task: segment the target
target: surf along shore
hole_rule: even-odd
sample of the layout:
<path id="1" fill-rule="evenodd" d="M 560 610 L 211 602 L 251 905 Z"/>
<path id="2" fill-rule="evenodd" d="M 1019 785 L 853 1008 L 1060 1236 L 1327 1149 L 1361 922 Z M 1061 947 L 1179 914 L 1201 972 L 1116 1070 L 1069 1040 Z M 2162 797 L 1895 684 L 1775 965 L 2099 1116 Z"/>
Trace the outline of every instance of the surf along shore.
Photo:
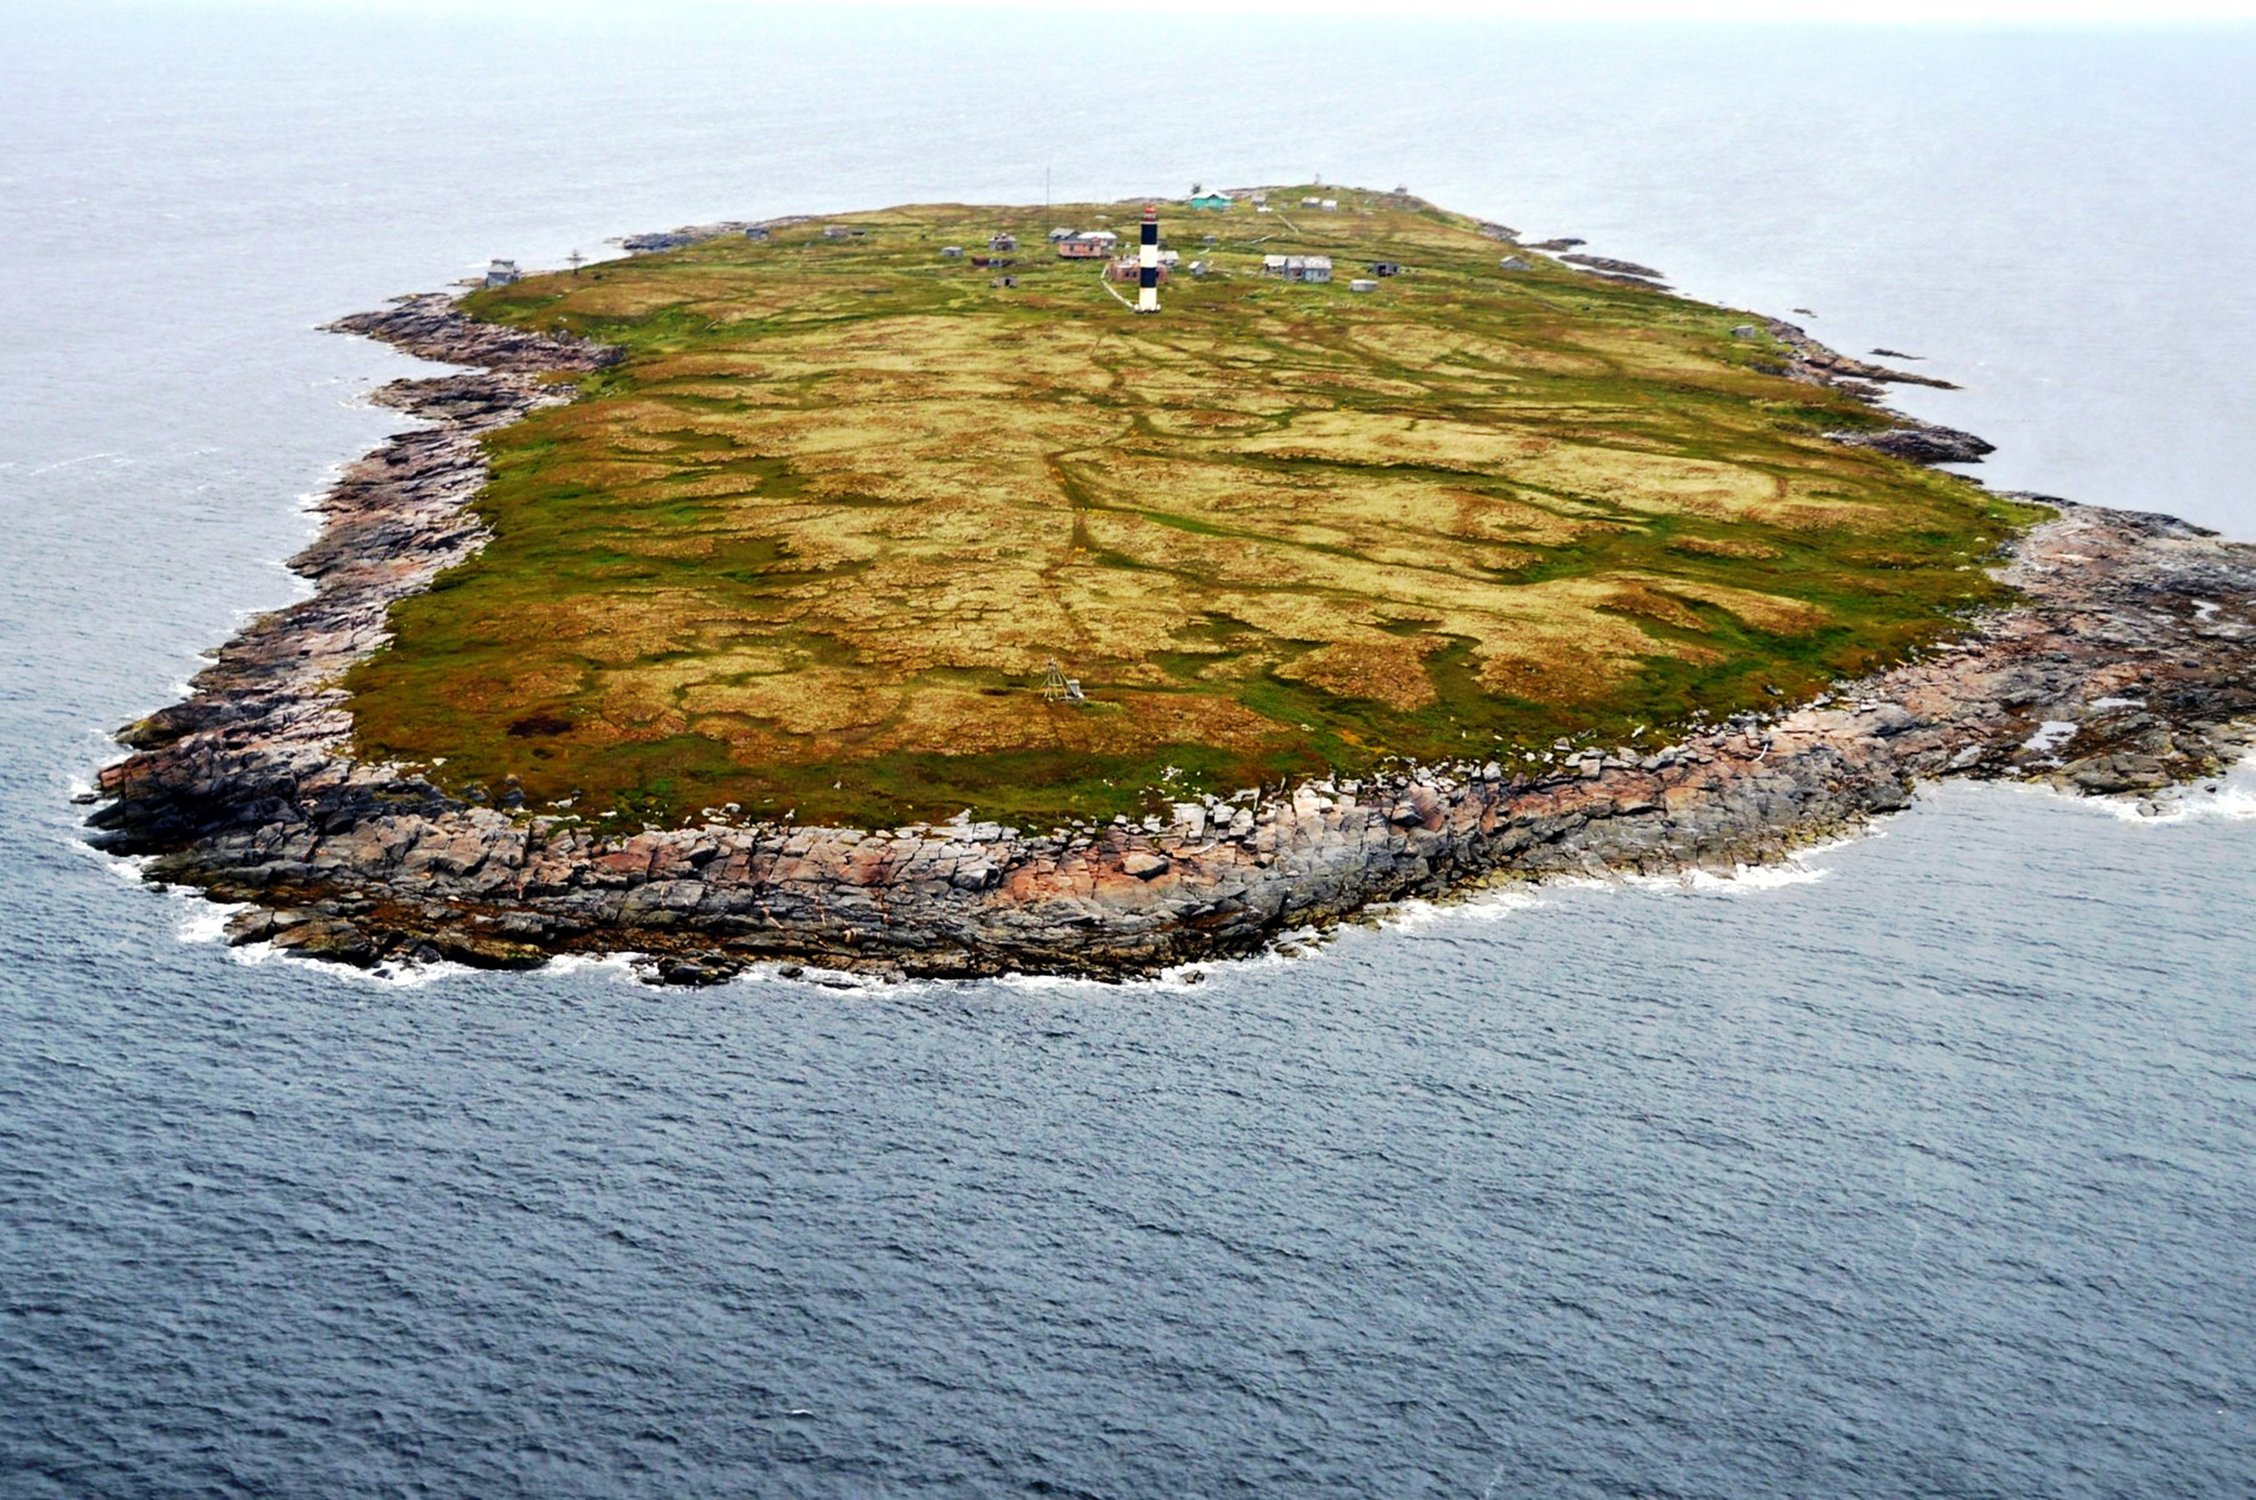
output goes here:
<path id="1" fill-rule="evenodd" d="M 321 503 L 323 532 L 291 565 L 316 587 L 311 598 L 251 622 L 195 680 L 191 697 L 120 732 L 133 754 L 101 772 L 92 838 L 113 852 L 148 856 L 147 877 L 241 904 L 228 936 L 351 964 L 438 960 L 526 968 L 561 953 L 639 953 L 651 979 L 712 983 L 760 961 L 928 977 L 1038 972 L 1120 977 L 1255 952 L 1284 933 L 1343 920 L 1379 902 L 1441 895 L 1499 879 L 1682 871 L 1763 863 L 1907 805 L 1918 779 L 1952 775 L 2038 780 L 2080 792 L 2126 796 L 2214 774 L 2256 739 L 2256 551 L 2172 519 L 2043 500 L 2051 512 L 2008 542 L 1991 571 L 2013 594 L 1883 670 L 1719 720 L 1673 725 L 1667 743 L 1563 736 L 1540 754 L 1437 756 L 1191 795 L 1107 817 L 1062 818 L 1049 830 L 969 817 L 878 830 L 693 814 L 682 826 L 627 826 L 530 798 L 511 780 L 465 787 L 424 766 L 361 753 L 347 677 L 392 639 L 395 607 L 478 554 L 492 533 L 473 506 L 491 478 L 490 438 L 573 398 L 572 379 L 602 375 L 621 355 L 603 343 L 471 318 L 455 298 L 424 294 L 335 325 L 465 371 L 390 384 L 375 397 L 420 421 L 350 467 Z M 1838 438 L 1918 464 L 1973 460 L 1984 444 L 1877 408 L 1877 383 L 1902 376 L 1824 349 L 1789 324 L 1761 326 L 1781 379 L 1849 393 L 1885 418 Z M 1625 274 L 1603 266 L 1559 273 L 1603 282 Z M 1504 243 L 1498 249 L 1552 267 L 1537 250 Z"/>

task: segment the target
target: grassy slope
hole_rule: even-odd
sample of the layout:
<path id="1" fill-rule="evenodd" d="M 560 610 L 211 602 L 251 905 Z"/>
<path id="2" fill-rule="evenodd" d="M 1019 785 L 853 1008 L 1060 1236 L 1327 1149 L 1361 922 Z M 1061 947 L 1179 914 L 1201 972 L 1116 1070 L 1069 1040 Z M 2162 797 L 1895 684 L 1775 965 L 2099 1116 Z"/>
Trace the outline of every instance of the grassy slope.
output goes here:
<path id="1" fill-rule="evenodd" d="M 350 675 L 362 752 L 434 763 L 459 787 L 518 777 L 536 804 L 577 794 L 582 812 L 671 821 L 731 800 L 750 814 L 881 825 L 968 808 L 1027 822 L 1134 809 L 1150 799 L 1402 758 L 1537 757 L 1557 735 L 1605 740 L 1793 696 L 1900 655 L 1994 592 L 1976 563 L 2024 516 L 1974 486 L 1818 437 L 1874 418 L 1848 399 L 1760 373 L 1775 351 L 1728 333 L 1744 316 L 1555 268 L 1502 272 L 1503 248 L 1458 217 L 1349 193 L 1339 214 L 1167 211 L 1170 244 L 1223 274 L 1170 281 L 1160 318 L 1138 318 L 1044 243 L 1049 226 L 1109 221 L 1133 242 L 1133 205 L 1038 210 L 913 207 L 843 217 L 868 236 L 836 241 L 805 225 L 759 245 L 733 238 L 473 295 L 475 315 L 624 344 L 627 362 L 493 440 L 487 549 L 396 610 L 397 641 Z M 1256 274 L 1263 251 L 1331 252 L 1339 282 L 1289 286 Z M 1004 227 L 1020 235 L 1015 290 L 967 259 Z M 1087 704 L 1045 704 L 1038 690 L 1050 656 L 1087 687 Z M 1413 269 L 1360 296 L 1345 281 L 1381 257 Z"/>

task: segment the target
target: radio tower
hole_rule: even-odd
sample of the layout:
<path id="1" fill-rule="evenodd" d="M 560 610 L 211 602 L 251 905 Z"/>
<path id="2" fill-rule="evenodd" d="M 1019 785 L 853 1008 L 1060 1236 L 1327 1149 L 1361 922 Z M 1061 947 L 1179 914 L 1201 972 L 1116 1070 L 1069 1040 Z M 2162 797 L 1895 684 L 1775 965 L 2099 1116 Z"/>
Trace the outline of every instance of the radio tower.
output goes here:
<path id="1" fill-rule="evenodd" d="M 1139 294 L 1136 311 L 1141 314 L 1158 313 L 1158 225 L 1156 204 L 1147 204 L 1142 218 L 1139 266 Z"/>

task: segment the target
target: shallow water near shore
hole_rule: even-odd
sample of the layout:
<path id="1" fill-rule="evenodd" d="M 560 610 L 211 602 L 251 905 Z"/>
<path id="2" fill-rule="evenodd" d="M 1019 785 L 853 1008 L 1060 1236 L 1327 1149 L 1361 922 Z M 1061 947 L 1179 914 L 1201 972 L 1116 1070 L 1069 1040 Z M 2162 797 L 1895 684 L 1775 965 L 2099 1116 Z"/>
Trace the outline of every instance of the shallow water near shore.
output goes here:
<path id="1" fill-rule="evenodd" d="M 69 23 L 26 16 L 0 63 L 1 305 L 18 353 L 0 451 L 0 1146 L 0 1493 L 1439 1495 L 2233 1493 L 2255 1488 L 2256 782 L 2245 769 L 2148 817 L 2025 790 L 1947 786 L 1869 837 L 1742 879 L 1504 891 L 1348 929 L 1307 951 L 1148 986 L 1024 981 L 833 988 L 770 976 L 706 992 L 650 991 L 611 963 L 370 978 L 223 948 L 204 904 L 144 888 L 78 842 L 70 791 L 111 754 L 106 731 L 166 700 L 243 611 L 297 597 L 279 562 L 310 534 L 300 497 L 397 420 L 357 398 L 409 362 L 312 325 L 512 254 L 532 264 L 679 221 L 941 199 L 1062 198 L 1305 176 L 1392 186 L 1667 269 L 1686 292 L 1787 313 L 1846 351 L 1905 348 L 1970 389 L 1902 403 L 2000 442 L 1990 479 L 2256 533 L 2253 296 L 2230 268 L 2256 228 L 2251 35 L 1437 32 L 1172 24 L 1148 60 L 1096 22 L 960 23 L 521 25 L 100 12 Z M 1154 100 L 1143 166 L 1111 122 L 1140 91 Z"/>

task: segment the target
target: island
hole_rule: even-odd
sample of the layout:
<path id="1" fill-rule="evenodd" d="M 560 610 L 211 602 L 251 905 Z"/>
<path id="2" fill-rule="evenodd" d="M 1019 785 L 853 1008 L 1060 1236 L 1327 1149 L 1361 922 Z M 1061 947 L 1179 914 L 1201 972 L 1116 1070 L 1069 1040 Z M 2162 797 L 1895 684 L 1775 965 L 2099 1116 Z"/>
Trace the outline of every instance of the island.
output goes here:
<path id="1" fill-rule="evenodd" d="M 350 467 L 321 502 L 322 534 L 294 562 L 312 597 L 249 623 L 174 705 L 120 731 L 132 753 L 100 774 L 91 837 L 166 881 L 236 905 L 229 937 L 341 961 L 530 966 L 562 953 L 630 953 L 654 980 L 715 983 L 761 962 L 890 975 L 1139 974 L 1246 953 L 1387 903 L 1503 881 L 1760 864 L 1904 806 L 1923 776 L 2014 777 L 2121 795 L 2215 774 L 2247 748 L 2256 700 L 2256 552 L 2174 519 L 1994 492 L 1954 472 L 1988 445 L 1885 408 L 1886 384 L 1944 382 L 1833 353 L 1791 323 L 1681 298 L 1641 263 L 1553 251 L 1401 193 L 1281 186 L 1149 205 L 929 206 L 685 229 L 629 241 L 626 257 L 522 277 L 505 261 L 469 293 L 413 295 L 334 325 L 457 369 L 377 393 L 419 423 Z"/>

